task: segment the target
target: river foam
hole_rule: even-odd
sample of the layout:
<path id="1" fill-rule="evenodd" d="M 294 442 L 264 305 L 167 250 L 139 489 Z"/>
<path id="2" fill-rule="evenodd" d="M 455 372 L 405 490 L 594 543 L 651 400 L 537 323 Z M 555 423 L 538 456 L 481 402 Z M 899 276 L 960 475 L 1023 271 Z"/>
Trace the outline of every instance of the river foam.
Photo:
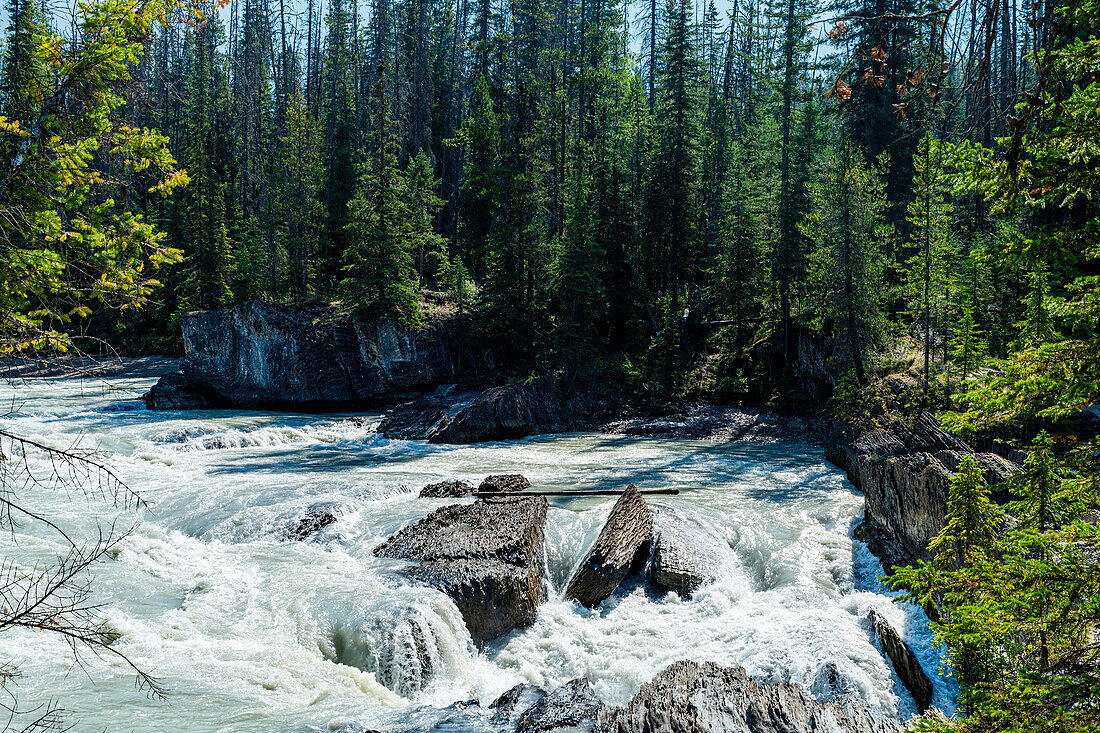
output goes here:
<path id="1" fill-rule="evenodd" d="M 885 714 L 907 718 L 915 708 L 876 646 L 865 616 L 872 607 L 885 615 L 912 645 L 931 674 L 940 662 L 924 617 L 916 607 L 895 604 L 879 580 L 881 565 L 851 534 L 863 500 L 817 448 L 789 444 L 761 445 L 576 434 L 460 447 L 386 440 L 373 431 L 378 416 L 312 416 L 222 411 L 163 413 L 129 409 L 148 382 L 132 381 L 110 390 L 73 380 L 33 380 L 0 389 L 0 398 L 16 406 L 4 429 L 54 445 L 97 447 L 125 481 L 151 503 L 147 510 L 120 513 L 134 533 L 96 573 L 96 599 L 108 605 L 103 617 L 119 650 L 159 678 L 170 697 L 153 701 L 135 687 L 125 664 L 109 657 L 86 659 L 87 674 L 75 670 L 62 642 L 40 633 L 0 634 L 0 656 L 22 669 L 18 692 L 26 704 L 57 698 L 85 730 L 180 731 L 324 731 L 347 725 L 398 731 L 425 730 L 448 719 L 457 730 L 493 730 L 481 706 L 449 707 L 458 700 L 491 700 L 520 680 L 550 688 L 586 675 L 605 702 L 621 704 L 658 671 L 679 658 L 742 665 L 761 681 L 796 681 L 821 699 L 838 692 L 854 693 Z M 548 517 L 546 552 L 550 594 L 533 625 L 476 650 L 452 601 L 435 590 L 410 584 L 400 573 L 403 563 L 374 558 L 370 552 L 382 539 L 451 500 L 418 499 L 418 487 L 446 478 L 477 482 L 489 473 L 524 473 L 537 488 L 679 487 L 681 493 L 654 501 L 722 535 L 733 551 L 718 579 L 687 598 L 656 595 L 643 584 L 628 585 L 599 608 L 589 611 L 561 596 L 567 578 L 600 528 L 613 501 L 601 498 L 554 500 Z M 33 487 L 25 495 L 72 533 L 90 538 L 92 520 L 115 521 L 120 511 Z M 29 523 L 3 539 L 5 555 L 26 569 L 64 549 L 43 526 Z M 305 541 L 290 541 L 286 530 L 321 505 L 335 518 Z M 955 689 L 933 673 L 936 704 L 950 711 Z"/>

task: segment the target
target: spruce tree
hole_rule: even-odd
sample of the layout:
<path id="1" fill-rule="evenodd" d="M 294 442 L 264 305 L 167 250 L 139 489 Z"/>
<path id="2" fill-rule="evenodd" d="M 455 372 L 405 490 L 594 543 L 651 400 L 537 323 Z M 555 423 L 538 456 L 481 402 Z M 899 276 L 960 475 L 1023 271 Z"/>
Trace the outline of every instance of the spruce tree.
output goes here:
<path id="1" fill-rule="evenodd" d="M 343 269 L 345 277 L 341 284 L 346 302 L 365 315 L 394 317 L 411 326 L 417 326 L 420 318 L 417 283 L 412 252 L 411 224 L 404 176 L 397 163 L 397 140 L 390 114 L 385 67 L 379 64 L 371 100 L 373 114 L 368 158 L 364 161 L 358 190 L 348 205 L 348 225 L 349 245 Z"/>

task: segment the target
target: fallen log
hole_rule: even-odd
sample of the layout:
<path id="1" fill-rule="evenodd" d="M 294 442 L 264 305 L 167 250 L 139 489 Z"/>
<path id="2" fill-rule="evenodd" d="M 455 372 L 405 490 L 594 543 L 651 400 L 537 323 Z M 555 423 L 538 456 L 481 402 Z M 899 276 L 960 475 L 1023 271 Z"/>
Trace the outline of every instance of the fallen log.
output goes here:
<path id="1" fill-rule="evenodd" d="M 493 491 L 475 491 L 472 495 L 478 497 L 508 497 L 519 498 L 531 496 L 619 496 L 624 493 L 624 489 L 588 490 L 528 490 L 521 493 Z M 638 490 L 638 493 L 645 495 L 675 495 L 679 493 L 679 489 L 675 488 L 659 489 Z"/>

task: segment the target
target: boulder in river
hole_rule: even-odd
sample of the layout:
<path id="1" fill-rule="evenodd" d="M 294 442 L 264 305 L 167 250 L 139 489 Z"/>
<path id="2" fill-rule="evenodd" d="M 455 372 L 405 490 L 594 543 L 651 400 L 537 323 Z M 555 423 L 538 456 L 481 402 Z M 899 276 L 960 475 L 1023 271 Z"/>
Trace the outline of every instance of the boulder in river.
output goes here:
<path id="1" fill-rule="evenodd" d="M 181 372 L 163 375 L 142 398 L 149 409 L 163 411 L 208 409 L 211 405 L 207 396 Z"/>
<path id="2" fill-rule="evenodd" d="M 648 556 L 653 527 L 649 507 L 634 485 L 630 484 L 615 503 L 603 528 L 570 580 L 566 592 L 567 597 L 574 598 L 586 606 L 594 607 L 610 596 L 633 569 L 637 569 Z"/>
<path id="3" fill-rule="evenodd" d="M 303 541 L 330 525 L 336 522 L 338 518 L 349 511 L 349 507 L 335 502 L 321 502 L 309 506 L 303 515 L 282 531 L 280 539 L 291 541 Z"/>
<path id="4" fill-rule="evenodd" d="M 516 724 L 516 733 L 543 733 L 559 731 L 563 733 L 590 733 L 595 727 L 599 714 L 605 707 L 586 678 L 578 678 L 571 681 L 541 699 L 520 716 Z"/>
<path id="5" fill-rule="evenodd" d="M 498 492 L 513 493 L 525 491 L 531 487 L 531 483 L 527 478 L 520 474 L 499 474 L 488 476 L 482 481 L 477 490 L 481 492 Z"/>
<path id="6" fill-rule="evenodd" d="M 548 504 L 543 497 L 519 498 L 504 497 L 480 500 L 468 505 L 450 505 L 438 509 L 419 522 L 405 528 L 374 549 L 377 557 L 412 560 L 419 563 L 406 571 L 409 577 L 437 588 L 451 597 L 459 609 L 474 641 L 481 644 L 515 628 L 530 625 L 545 594 L 543 571 L 544 529 Z"/>
<path id="7" fill-rule="evenodd" d="M 521 683 L 512 687 L 495 700 L 489 707 L 494 711 L 493 722 L 511 727 L 518 721 L 519 716 L 546 697 L 547 693 L 537 686 L 527 683 Z"/>
<path id="8" fill-rule="evenodd" d="M 875 715 L 863 702 L 852 696 L 839 697 L 821 704 L 793 683 L 767 684 L 756 683 L 742 667 L 723 667 L 711 662 L 703 664 L 682 660 L 672 664 L 643 686 L 627 705 L 602 711 L 595 729 L 601 733 L 697 733 L 710 732 L 737 733 L 901 733 L 905 729 L 899 722 Z"/>
<path id="9" fill-rule="evenodd" d="M 668 508 L 663 507 L 653 510 L 653 551 L 649 569 L 649 577 L 651 584 L 661 591 L 673 591 L 684 597 L 689 597 L 700 585 L 718 578 L 723 569 L 736 562 L 736 557 L 726 540 L 712 529 Z"/>
<path id="10" fill-rule="evenodd" d="M 419 493 L 419 498 L 457 498 L 467 496 L 473 493 L 474 487 L 466 481 L 458 480 L 445 480 L 425 486 Z"/>
<path id="11" fill-rule="evenodd" d="M 869 618 L 875 634 L 891 662 L 896 673 L 912 696 L 920 712 L 924 712 L 932 704 L 933 694 L 933 685 L 912 650 L 891 625 L 878 613 L 873 608 L 869 613 Z"/>
<path id="12" fill-rule="evenodd" d="M 461 410 L 445 425 L 427 437 L 432 443 L 461 444 L 518 438 L 536 434 L 567 431 L 583 424 L 592 414 L 592 401 L 585 390 L 567 385 L 562 378 L 552 375 L 545 375 L 512 385 L 493 388 L 482 393 L 472 403 Z"/>

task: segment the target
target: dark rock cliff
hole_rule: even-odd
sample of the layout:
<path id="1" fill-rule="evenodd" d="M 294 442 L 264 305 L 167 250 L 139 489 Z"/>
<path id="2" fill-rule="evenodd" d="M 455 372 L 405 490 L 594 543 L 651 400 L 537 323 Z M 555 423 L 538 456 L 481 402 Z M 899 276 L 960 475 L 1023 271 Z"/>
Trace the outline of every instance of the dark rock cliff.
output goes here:
<path id="1" fill-rule="evenodd" d="M 987 483 L 996 484 L 1006 480 L 1020 467 L 994 453 L 974 453 L 967 444 L 944 430 L 937 419 L 927 411 L 911 407 L 914 383 L 903 375 L 892 375 L 871 388 L 877 394 L 845 416 L 828 422 L 824 430 L 824 443 L 828 460 L 845 470 L 850 480 L 864 493 L 866 509 L 863 531 L 875 550 L 890 564 L 908 563 L 929 557 L 926 549 L 929 541 L 944 527 L 950 480 L 963 456 L 971 453 L 985 469 Z"/>
<path id="2" fill-rule="evenodd" d="M 433 388 L 438 384 L 458 381 L 460 357 L 444 326 L 437 325 L 415 333 L 388 319 L 360 320 L 341 315 L 334 306 L 291 306 L 254 301 L 224 310 L 193 312 L 184 317 L 182 331 L 186 352 L 179 375 L 169 375 L 151 391 L 147 401 L 153 409 L 180 409 L 190 406 L 187 394 L 201 395 L 206 404 L 192 404 L 249 408 L 280 408 L 310 410 L 344 409 L 351 405 L 392 402 L 400 397 Z"/>

